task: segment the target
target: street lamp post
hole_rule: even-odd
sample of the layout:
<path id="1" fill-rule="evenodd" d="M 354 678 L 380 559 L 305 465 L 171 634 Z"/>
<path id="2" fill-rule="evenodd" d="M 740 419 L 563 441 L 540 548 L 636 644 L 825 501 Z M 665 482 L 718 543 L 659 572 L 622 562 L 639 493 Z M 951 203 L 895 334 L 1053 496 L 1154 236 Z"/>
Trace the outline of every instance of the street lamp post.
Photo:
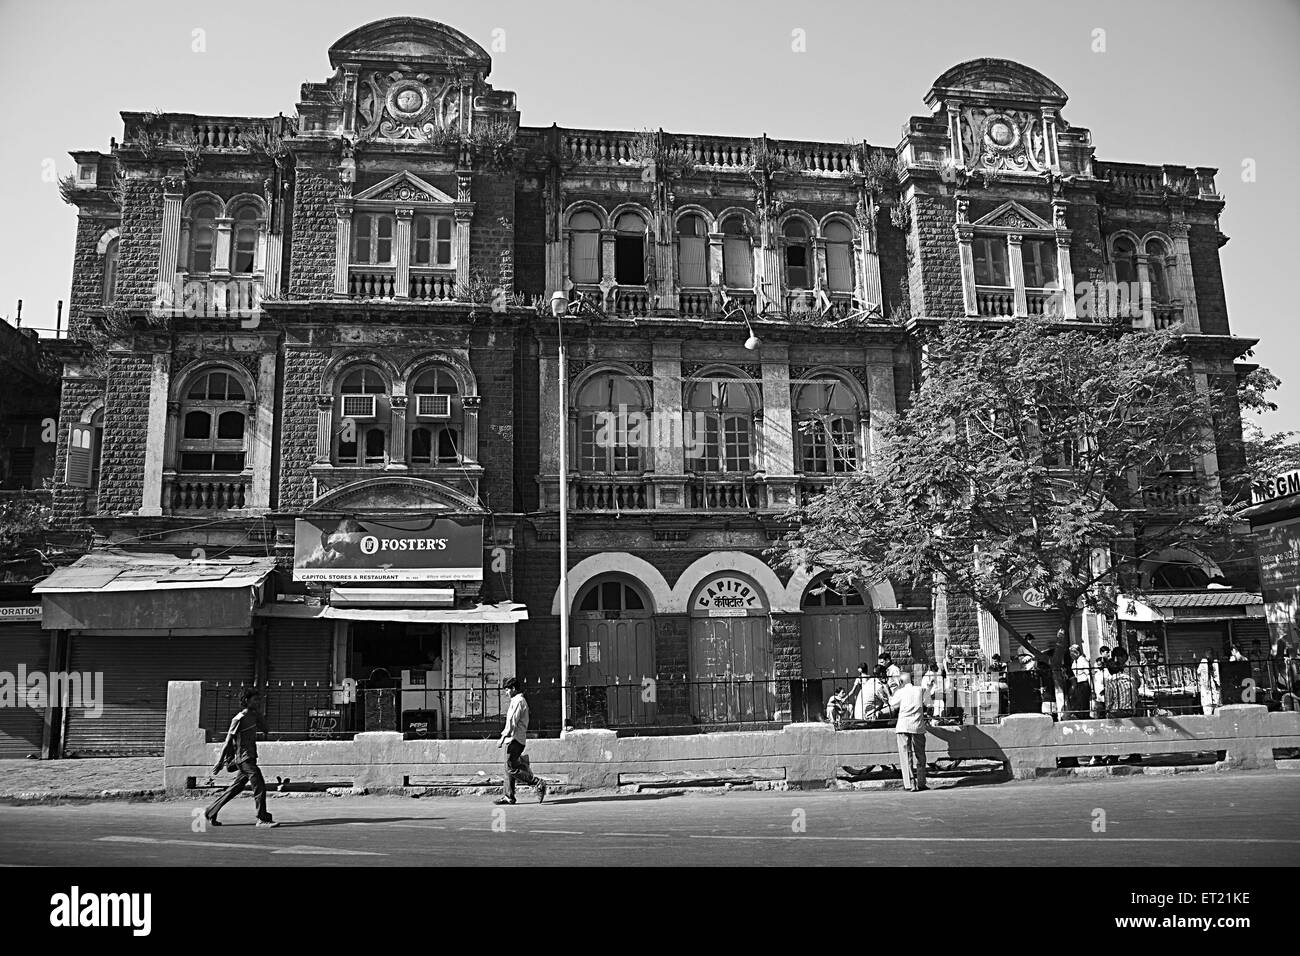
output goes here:
<path id="1" fill-rule="evenodd" d="M 567 562 L 568 543 L 567 528 L 567 421 L 568 412 L 567 391 L 567 368 L 563 332 L 563 317 L 568 307 L 568 299 L 562 291 L 556 291 L 551 298 L 551 311 L 557 322 L 558 339 L 559 393 L 559 554 L 561 721 L 561 734 L 569 727 L 569 702 L 568 698 L 570 645 L 569 638 L 569 604 Z"/>

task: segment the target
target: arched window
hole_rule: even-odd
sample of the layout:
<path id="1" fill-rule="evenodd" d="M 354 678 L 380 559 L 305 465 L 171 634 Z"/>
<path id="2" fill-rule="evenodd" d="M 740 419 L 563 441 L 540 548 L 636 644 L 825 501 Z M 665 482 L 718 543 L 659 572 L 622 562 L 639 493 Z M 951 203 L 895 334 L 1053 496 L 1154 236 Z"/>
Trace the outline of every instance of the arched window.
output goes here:
<path id="1" fill-rule="evenodd" d="M 578 422 L 578 470 L 585 473 L 617 473 L 636 472 L 642 469 L 640 447 L 648 431 L 641 393 L 625 375 L 612 371 L 595 374 L 586 381 L 577 393 L 576 406 Z"/>
<path id="2" fill-rule="evenodd" d="M 246 420 L 249 398 L 238 378 L 227 370 L 218 368 L 205 371 L 192 380 L 185 392 L 180 411 L 181 433 L 178 444 L 178 470 L 183 472 L 238 473 L 244 471 L 246 456 Z"/>
<path id="3" fill-rule="evenodd" d="M 642 611 L 647 609 L 644 599 L 632 585 L 619 580 L 605 580 L 594 583 L 586 590 L 579 602 L 577 610 L 581 612 L 609 613 L 613 612 Z"/>
<path id="4" fill-rule="evenodd" d="M 412 220 L 410 265 L 416 267 L 450 267 L 453 263 L 452 218 L 447 216 L 415 215 Z"/>
<path id="5" fill-rule="evenodd" d="M 352 263 L 375 265 L 392 265 L 394 261 L 393 241 L 395 233 L 395 220 L 392 215 L 373 213 L 360 213 L 354 218 L 352 234 L 353 244 Z"/>
<path id="6" fill-rule="evenodd" d="M 844 223 L 837 220 L 826 224 L 824 234 L 826 241 L 828 291 L 834 292 L 851 293 L 854 288 L 853 243 L 851 229 Z"/>
<path id="7" fill-rule="evenodd" d="M 860 413 L 857 399 L 845 383 L 835 377 L 800 385 L 795 394 L 795 413 L 802 472 L 813 474 L 837 474 L 856 470 L 859 462 L 858 434 Z"/>
<path id="8" fill-rule="evenodd" d="M 66 482 L 71 486 L 95 490 L 98 486 L 103 433 L 103 412 L 101 408 L 87 421 L 72 424 L 70 428 L 66 466 Z"/>
<path id="9" fill-rule="evenodd" d="M 568 232 L 570 245 L 570 276 L 573 283 L 590 284 L 599 283 L 601 278 L 600 223 L 596 215 L 588 211 L 579 211 L 572 215 L 569 222 Z"/>
<path id="10" fill-rule="evenodd" d="M 614 258 L 615 262 L 615 281 L 621 285 L 644 285 L 646 281 L 646 221 L 642 216 L 634 212 L 626 212 L 618 217 L 615 226 Z"/>
<path id="11" fill-rule="evenodd" d="M 1130 283 L 1138 281 L 1138 276 L 1136 264 L 1136 248 L 1133 242 L 1126 237 L 1120 237 L 1113 242 L 1113 259 L 1116 282 L 1125 283 Z"/>
<path id="12" fill-rule="evenodd" d="M 260 231 L 259 211 L 251 202 L 241 206 L 235 213 L 232 227 L 230 272 L 236 275 L 251 275 L 257 267 L 257 254 Z"/>
<path id="13" fill-rule="evenodd" d="M 107 244 L 104 254 L 102 290 L 102 304 L 107 305 L 112 304 L 115 297 L 117 276 L 120 237 L 115 237 Z"/>
<path id="14" fill-rule="evenodd" d="M 1210 582 L 1210 576 L 1201 568 L 1191 564 L 1165 563 L 1158 566 L 1152 573 L 1151 586 L 1152 590 L 1204 590 Z"/>
<path id="15" fill-rule="evenodd" d="M 437 366 L 420 373 L 412 386 L 408 414 L 411 423 L 410 432 L 409 460 L 413 464 L 460 464 L 463 460 L 463 404 L 456 379 L 447 367 Z"/>
<path id="16" fill-rule="evenodd" d="M 732 375 L 721 373 L 708 378 L 691 382 L 687 389 L 685 415 L 686 458 L 688 470 L 698 472 L 747 472 L 752 470 L 752 457 L 754 409 L 749 391 L 739 379 Z"/>
<path id="17" fill-rule="evenodd" d="M 381 465 L 386 463 L 387 440 L 391 413 L 386 379 L 373 366 L 361 366 L 351 371 L 341 379 L 338 394 L 340 426 L 336 428 L 337 438 L 335 458 L 337 464 L 352 465 Z"/>
<path id="18" fill-rule="evenodd" d="M 678 256 L 679 284 L 686 288 L 700 288 L 709 286 L 707 263 L 707 233 L 704 217 L 693 214 L 682 216 L 678 221 Z"/>
<path id="19" fill-rule="evenodd" d="M 793 218 L 786 223 L 783 231 L 786 286 L 788 290 L 812 288 L 812 281 L 810 266 L 811 260 L 810 235 L 807 225 L 801 219 Z"/>
<path id="20" fill-rule="evenodd" d="M 810 585 L 804 593 L 801 605 L 803 609 L 850 607 L 865 607 L 865 602 L 856 588 L 850 587 L 839 589 L 827 578 L 821 578 Z"/>
<path id="21" fill-rule="evenodd" d="M 746 229 L 743 217 L 737 214 L 729 216 L 722 223 L 724 284 L 730 288 L 749 290 L 753 288 L 753 257 L 750 239 Z"/>
<path id="22" fill-rule="evenodd" d="M 1168 251 L 1163 242 L 1154 238 L 1147 241 L 1145 248 L 1152 299 L 1157 303 L 1168 303 L 1171 299 L 1167 267 Z"/>
<path id="23" fill-rule="evenodd" d="M 216 220 L 218 213 L 216 205 L 209 202 L 204 202 L 197 205 L 191 215 L 191 221 L 189 234 L 190 242 L 188 253 L 188 270 L 190 274 L 207 275 L 212 271 L 214 264 L 213 258 L 216 244 Z"/>

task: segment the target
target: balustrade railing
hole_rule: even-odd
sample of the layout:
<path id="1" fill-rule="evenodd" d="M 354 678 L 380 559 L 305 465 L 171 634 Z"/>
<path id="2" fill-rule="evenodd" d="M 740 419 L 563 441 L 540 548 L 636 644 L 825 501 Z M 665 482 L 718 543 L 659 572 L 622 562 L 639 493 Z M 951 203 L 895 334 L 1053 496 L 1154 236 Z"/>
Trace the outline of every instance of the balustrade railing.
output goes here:
<path id="1" fill-rule="evenodd" d="M 1151 310 L 1155 329 L 1167 329 L 1183 321 L 1182 307 L 1173 305 L 1153 305 Z"/>
<path id="2" fill-rule="evenodd" d="M 167 480 L 164 497 L 172 514 L 196 513 L 240 509 L 245 508 L 250 480 L 249 476 L 226 474 L 191 474 L 179 474 Z"/>
<path id="3" fill-rule="evenodd" d="M 690 506 L 692 510 L 703 511 L 747 511 L 761 509 L 762 505 L 762 483 L 749 479 L 714 479 L 698 477 L 691 479 L 689 487 Z"/>
<path id="4" fill-rule="evenodd" d="M 710 291 L 683 290 L 678 295 L 679 309 L 681 316 L 695 318 L 703 318 L 714 312 L 713 296 Z"/>
<path id="5" fill-rule="evenodd" d="M 576 511 L 610 511 L 645 510 L 653 507 L 653 494 L 647 483 L 637 478 L 622 479 L 610 478 L 580 478 L 570 482 L 570 506 Z"/>
<path id="6" fill-rule="evenodd" d="M 396 293 L 395 270 L 391 268 L 364 266 L 350 266 L 348 277 L 348 295 L 365 298 L 392 298 Z"/>
<path id="7" fill-rule="evenodd" d="M 985 287 L 981 286 L 976 289 L 977 314 L 982 317 L 1010 317 L 1014 315 L 1015 305 L 1014 289 L 1001 287 Z"/>
<path id="8" fill-rule="evenodd" d="M 643 287 L 620 287 L 615 290 L 613 311 L 615 315 L 626 316 L 644 316 L 647 312 L 649 301 L 648 291 Z"/>
<path id="9" fill-rule="evenodd" d="M 409 297 L 414 300 L 429 301 L 450 301 L 456 299 L 456 275 L 454 271 L 419 271 L 412 269 L 409 276 Z"/>

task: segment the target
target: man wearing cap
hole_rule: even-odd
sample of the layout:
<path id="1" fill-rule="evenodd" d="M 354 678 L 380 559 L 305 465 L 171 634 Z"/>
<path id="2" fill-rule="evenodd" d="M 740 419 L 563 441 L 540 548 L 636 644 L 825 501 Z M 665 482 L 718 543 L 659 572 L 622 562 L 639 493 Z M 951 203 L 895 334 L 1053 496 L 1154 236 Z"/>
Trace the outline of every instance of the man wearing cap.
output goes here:
<path id="1" fill-rule="evenodd" d="M 516 781 L 535 787 L 539 803 L 544 801 L 547 791 L 546 783 L 534 776 L 521 758 L 526 744 L 529 713 L 527 703 L 515 677 L 509 677 L 502 683 L 511 695 L 505 725 L 497 747 L 506 746 L 505 768 L 503 796 L 494 802 L 499 805 L 512 805 L 516 803 L 515 793 Z"/>

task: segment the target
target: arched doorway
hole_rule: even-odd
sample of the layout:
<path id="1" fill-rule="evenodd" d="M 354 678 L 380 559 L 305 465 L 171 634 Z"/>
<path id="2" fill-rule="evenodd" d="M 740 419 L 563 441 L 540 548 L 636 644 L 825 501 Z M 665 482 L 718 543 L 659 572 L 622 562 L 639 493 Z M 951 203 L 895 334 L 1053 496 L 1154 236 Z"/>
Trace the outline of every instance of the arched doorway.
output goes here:
<path id="1" fill-rule="evenodd" d="M 642 679 L 655 677 L 654 610 L 651 598 L 635 583 L 619 575 L 605 575 L 590 581 L 578 594 L 570 620 L 570 646 L 581 649 L 581 663 L 572 671 L 576 694 L 574 719 L 586 726 L 627 726 L 654 723 L 656 705 L 652 695 L 642 694 Z"/>
<path id="2" fill-rule="evenodd" d="M 723 573 L 707 580 L 697 588 L 691 599 L 690 649 L 691 715 L 700 723 L 720 723 L 774 720 L 777 707 L 774 663 L 768 600 L 760 587 L 748 577 L 733 573 Z"/>
<path id="3" fill-rule="evenodd" d="M 809 682 L 807 698 L 814 702 L 820 700 L 819 713 L 824 713 L 826 703 L 836 690 L 850 687 L 860 664 L 875 665 L 878 654 L 878 632 L 876 615 L 860 591 L 853 587 L 836 587 L 824 574 L 810 582 L 801 599 L 801 631 L 802 675 Z"/>

